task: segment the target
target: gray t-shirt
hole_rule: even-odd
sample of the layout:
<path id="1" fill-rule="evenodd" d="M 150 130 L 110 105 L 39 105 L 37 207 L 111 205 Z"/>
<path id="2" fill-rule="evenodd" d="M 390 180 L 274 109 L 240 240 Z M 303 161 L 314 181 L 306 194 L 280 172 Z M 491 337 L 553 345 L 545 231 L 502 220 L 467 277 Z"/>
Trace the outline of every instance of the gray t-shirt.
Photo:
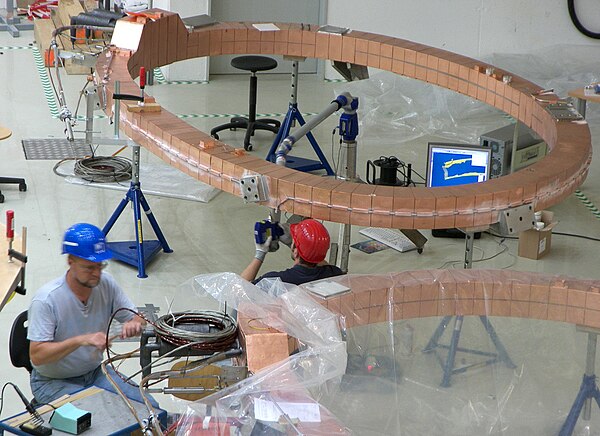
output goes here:
<path id="1" fill-rule="evenodd" d="M 113 277 L 106 273 L 102 273 L 100 283 L 94 288 L 85 306 L 70 289 L 66 281 L 66 274 L 48 283 L 38 290 L 32 300 L 28 314 L 28 339 L 37 342 L 60 342 L 72 337 L 87 333 L 106 332 L 110 318 L 113 312 L 123 307 L 135 310 L 135 306 L 116 282 Z M 56 362 L 44 365 L 33 365 L 41 375 L 52 378 L 68 378 L 82 375 L 98 367 L 103 359 L 102 353 L 92 346 L 83 346 Z M 118 313 L 114 319 L 123 322 L 132 319 L 134 315 L 130 312 L 125 310 Z"/>

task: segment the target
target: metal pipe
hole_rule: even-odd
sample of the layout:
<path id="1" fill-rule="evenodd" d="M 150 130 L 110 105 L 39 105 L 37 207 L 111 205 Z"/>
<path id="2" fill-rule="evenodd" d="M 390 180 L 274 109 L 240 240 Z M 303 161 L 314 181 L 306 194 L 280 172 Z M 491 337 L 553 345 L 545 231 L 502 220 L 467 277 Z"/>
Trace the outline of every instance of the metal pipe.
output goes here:
<path id="1" fill-rule="evenodd" d="M 89 89 L 85 91 L 86 103 L 86 115 L 85 144 L 92 146 L 93 138 L 93 132 L 95 101 L 96 89 L 95 86 L 92 90 Z"/>
<path id="2" fill-rule="evenodd" d="M 53 50 L 54 56 L 55 73 L 57 80 L 58 89 L 57 94 L 60 106 L 59 119 L 65 123 L 65 132 L 69 141 L 74 141 L 74 138 L 71 120 L 72 120 L 72 114 L 68 108 L 60 76 L 59 67 L 59 54 L 58 45 L 55 39 L 53 31 L 53 38 L 49 47 Z"/>
<path id="3" fill-rule="evenodd" d="M 279 146 L 276 152 L 276 164 L 285 166 L 286 162 L 286 156 L 291 150 L 293 145 L 299 140 L 331 115 L 341 108 L 353 101 L 353 97 L 348 93 L 342 93 L 321 112 L 306 122 L 306 123 L 284 139 Z"/>
<path id="4" fill-rule="evenodd" d="M 113 99 L 114 101 L 113 119 L 114 127 L 114 137 L 118 139 L 120 135 L 120 130 L 119 132 L 120 126 L 120 101 L 117 99 Z M 115 80 L 114 85 L 114 94 L 120 94 L 120 82 Z"/>

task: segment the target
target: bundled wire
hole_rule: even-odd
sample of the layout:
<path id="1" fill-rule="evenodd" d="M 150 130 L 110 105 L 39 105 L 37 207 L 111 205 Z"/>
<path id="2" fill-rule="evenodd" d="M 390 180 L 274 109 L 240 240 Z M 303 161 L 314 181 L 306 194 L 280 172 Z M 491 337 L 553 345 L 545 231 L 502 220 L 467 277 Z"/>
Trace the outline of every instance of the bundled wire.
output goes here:
<path id="1" fill-rule="evenodd" d="M 81 159 L 76 161 L 74 168 L 75 175 L 87 181 L 92 182 L 101 183 L 120 182 L 130 180 L 132 176 L 132 165 L 130 160 L 126 158 L 118 156 L 114 156 L 104 157 L 100 156 Z"/>
<path id="2" fill-rule="evenodd" d="M 237 336 L 237 327 L 235 322 L 230 316 L 223 312 L 213 311 L 190 311 L 168 314 L 158 319 L 154 325 L 157 337 L 166 342 L 173 345 L 178 346 L 189 344 L 191 349 L 212 352 L 223 351 L 229 349 L 235 343 Z M 200 325 L 208 326 L 207 332 L 197 331 L 184 326 Z"/>

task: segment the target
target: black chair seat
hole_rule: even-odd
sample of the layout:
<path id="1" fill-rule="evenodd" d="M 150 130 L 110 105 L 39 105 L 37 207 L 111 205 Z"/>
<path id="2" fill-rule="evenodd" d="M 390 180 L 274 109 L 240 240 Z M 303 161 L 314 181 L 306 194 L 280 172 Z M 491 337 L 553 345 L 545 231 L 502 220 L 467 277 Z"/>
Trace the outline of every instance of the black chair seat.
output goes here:
<path id="1" fill-rule="evenodd" d="M 256 119 L 257 78 L 256 71 L 265 71 L 274 69 L 278 65 L 276 60 L 265 56 L 248 55 L 236 57 L 231 60 L 231 64 L 234 68 L 251 72 L 249 98 L 249 117 L 233 117 L 229 123 L 223 124 L 216 127 L 211 130 L 211 136 L 219 139 L 218 132 L 225 130 L 246 129 L 246 134 L 244 140 L 244 148 L 247 150 L 253 150 L 249 140 L 256 130 L 266 130 L 277 134 L 281 123 L 277 120 L 269 119 Z"/>
<path id="2" fill-rule="evenodd" d="M 247 56 L 242 56 L 236 57 L 231 60 L 231 66 L 237 69 L 254 72 L 271 70 L 277 67 L 277 60 L 263 56 L 249 55 Z"/>

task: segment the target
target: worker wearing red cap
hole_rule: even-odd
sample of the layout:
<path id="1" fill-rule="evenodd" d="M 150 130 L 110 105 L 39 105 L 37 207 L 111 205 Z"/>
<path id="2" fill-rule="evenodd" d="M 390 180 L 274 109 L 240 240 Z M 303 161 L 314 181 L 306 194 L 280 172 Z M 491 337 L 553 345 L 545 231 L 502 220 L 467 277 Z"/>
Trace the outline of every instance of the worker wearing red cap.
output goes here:
<path id="1" fill-rule="evenodd" d="M 325 263 L 325 258 L 330 246 L 330 239 L 328 231 L 320 222 L 313 219 L 307 219 L 295 224 L 290 224 L 291 246 L 291 255 L 295 265 L 285 271 L 275 271 L 267 273 L 256 279 L 258 273 L 269 249 L 271 241 L 271 236 L 262 244 L 256 244 L 255 257 L 241 275 L 246 280 L 256 283 L 265 278 L 279 278 L 284 282 L 298 285 L 312 281 L 345 274 L 342 270 L 336 266 Z"/>

